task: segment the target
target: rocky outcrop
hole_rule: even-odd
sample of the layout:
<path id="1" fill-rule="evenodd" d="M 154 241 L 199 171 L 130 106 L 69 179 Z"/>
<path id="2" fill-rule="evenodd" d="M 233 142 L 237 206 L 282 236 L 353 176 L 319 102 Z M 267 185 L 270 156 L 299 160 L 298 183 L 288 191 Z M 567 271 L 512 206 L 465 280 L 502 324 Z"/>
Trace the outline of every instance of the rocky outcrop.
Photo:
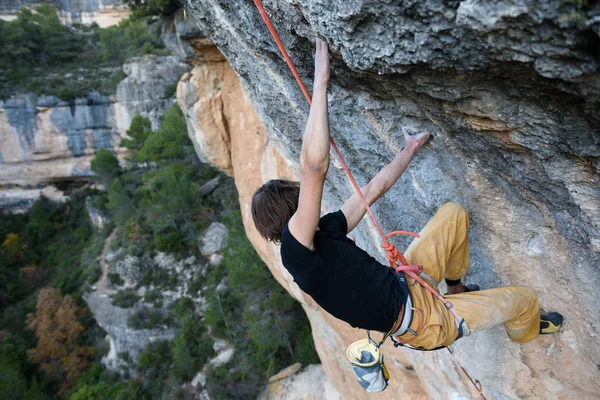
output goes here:
<path id="1" fill-rule="evenodd" d="M 123 65 L 123 71 L 128 76 L 119 83 L 115 97 L 114 111 L 116 130 L 124 133 L 129 127 L 134 116 L 139 114 L 151 120 L 153 129 L 158 129 L 163 114 L 174 102 L 175 87 L 180 77 L 189 70 L 189 66 L 174 56 L 145 56 L 131 59 Z"/>
<path id="2" fill-rule="evenodd" d="M 26 212 L 42 195 L 55 202 L 62 202 L 69 198 L 64 193 L 52 185 L 50 185 L 35 189 L 24 189 L 17 186 L 4 187 L 0 192 L 0 209 L 5 212 L 20 213 Z"/>
<path id="3" fill-rule="evenodd" d="M 0 188 L 12 187 L 10 195 L 4 196 L 15 207 L 24 209 L 36 198 L 34 194 L 51 182 L 91 177 L 90 162 L 99 148 L 111 148 L 120 156 L 124 151 L 117 146 L 128 129 L 134 116 L 140 114 L 151 119 L 153 129 L 158 129 L 163 114 L 174 102 L 175 87 L 181 75 L 190 69 L 186 59 L 194 54 L 191 46 L 184 41 L 198 32 L 192 19 L 185 19 L 181 10 L 171 17 L 165 18 L 162 24 L 162 35 L 165 43 L 173 55 L 167 56 L 145 56 L 130 59 L 121 67 L 126 76 L 120 83 L 114 96 L 103 96 L 96 93 L 67 102 L 53 96 L 38 96 L 28 93 L 0 101 Z M 0 4 L 0 12 L 23 6 L 34 6 L 36 2 L 7 2 Z M 84 2 L 73 7 L 87 7 L 94 10 L 119 3 L 91 3 L 86 6 Z M 0 208 L 4 208 L 5 202 L 0 200 Z M 67 13 L 69 8 L 58 8 Z"/>
<path id="4" fill-rule="evenodd" d="M 84 295 L 84 297 L 90 310 L 99 326 L 106 332 L 109 351 L 102 359 L 103 364 L 107 369 L 116 370 L 130 366 L 129 363 L 137 361 L 141 352 L 145 350 L 148 344 L 171 339 L 176 335 L 176 329 L 165 327 L 158 327 L 154 329 L 136 329 L 129 327 L 128 322 L 130 317 L 143 309 L 142 305 L 132 308 L 122 308 L 114 306 L 110 297 L 106 293 L 92 292 Z"/>
<path id="5" fill-rule="evenodd" d="M 200 250 L 203 255 L 208 256 L 212 254 L 220 251 L 226 246 L 228 237 L 228 232 L 227 228 L 223 223 L 213 222 L 205 231 L 202 236 L 200 246 L 201 244 Z"/>
<path id="6" fill-rule="evenodd" d="M 37 96 L 33 94 L 27 94 L 0 101 L 0 163 L 2 167 L 0 174 L 0 185 L 14 184 L 23 185 L 35 185 L 55 180 L 68 178 L 89 177 L 91 173 L 89 165 L 96 151 L 101 148 L 117 148 L 121 134 L 111 126 L 111 108 L 113 101 L 108 97 L 93 93 L 86 98 L 81 98 L 69 103 L 52 96 Z"/>
<path id="7" fill-rule="evenodd" d="M 343 400 L 339 394 L 331 384 L 324 373 L 322 365 L 309 365 L 302 369 L 299 363 L 288 367 L 269 379 L 269 383 L 263 392 L 258 396 L 258 400 Z"/>
<path id="8" fill-rule="evenodd" d="M 563 312 L 567 321 L 561 334 L 522 345 L 510 343 L 501 327 L 478 333 L 457 343 L 457 361 L 483 382 L 487 398 L 593 398 L 599 389 L 600 297 L 594 289 L 600 258 L 600 139 L 598 61 L 598 18 L 594 18 L 595 9 L 572 6 L 560 1 L 445 2 L 321 1 L 286 2 L 273 0 L 265 4 L 302 77 L 309 83 L 312 75 L 312 38 L 318 34 L 330 43 L 333 63 L 329 105 L 332 134 L 360 183 L 366 183 L 402 146 L 401 125 L 413 132 L 427 130 L 436 137 L 413 162 L 403 178 L 374 208 L 385 229 L 420 230 L 441 204 L 451 200 L 464 204 L 471 214 L 472 269 L 467 279 L 486 288 L 510 284 L 527 284 L 539 292 L 543 308 Z M 187 116 L 190 133 L 200 157 L 235 177 L 248 236 L 283 287 L 302 303 L 310 319 L 316 345 L 326 373 L 344 398 L 367 398 L 354 379 L 344 355 L 346 345 L 365 335 L 323 312 L 308 296 L 303 295 L 280 264 L 278 249 L 259 238 L 250 220 L 250 201 L 253 191 L 269 178 L 297 176 L 300 145 L 308 107 L 254 7 L 241 7 L 225 0 L 192 0 L 188 11 L 225 55 L 233 70 L 205 44 L 210 59 L 198 60 L 193 71 L 182 78 L 178 88 L 178 101 Z M 392 379 L 390 388 L 377 398 L 469 398 L 472 392 L 455 362 L 444 352 L 422 354 L 384 347 Z M 338 162 L 332 161 L 324 196 L 323 211 L 334 211 L 352 193 Z M 367 220 L 352 234 L 359 246 L 381 256 L 377 234 Z M 408 239 L 398 240 L 400 250 L 408 246 Z"/>
<path id="9" fill-rule="evenodd" d="M 131 362 L 136 362 L 141 352 L 145 350 L 148 344 L 164 340 L 171 340 L 175 335 L 177 330 L 167 327 L 155 327 L 151 329 L 135 329 L 129 325 L 129 317 L 149 307 L 139 300 L 132 308 L 122 308 L 114 305 L 111 297 L 117 293 L 117 289 L 109 282 L 108 275 L 110 269 L 114 270 L 114 264 L 126 257 L 121 249 L 113 253 L 109 252 L 111 245 L 117 234 L 115 229 L 106 240 L 99 258 L 102 271 L 101 277 L 83 297 L 87 304 L 98 325 L 106 332 L 106 340 L 108 344 L 108 353 L 102 357 L 102 362 L 105 367 L 112 370 L 122 370 L 129 367 Z"/>
<path id="10" fill-rule="evenodd" d="M 116 238 L 117 229 L 107 238 L 100 257 L 102 273 L 100 279 L 84 294 L 84 298 L 97 323 L 107 334 L 106 339 L 110 351 L 102 359 L 103 365 L 112 370 L 121 370 L 134 367 L 140 355 L 150 343 L 172 339 L 177 333 L 177 328 L 167 319 L 149 329 L 132 324 L 131 318 L 158 313 L 164 316 L 168 315 L 170 306 L 184 296 L 191 298 L 201 309 L 204 305 L 203 290 L 191 289 L 191 283 L 201 275 L 205 275 L 208 266 L 201 263 L 193 256 L 186 259 L 177 260 L 172 254 L 158 253 L 151 258 L 147 253 L 140 257 L 127 255 L 123 249 L 110 253 L 111 242 Z M 113 297 L 124 288 L 135 291 L 139 298 L 132 307 L 123 308 L 114 304 Z M 151 270 L 168 282 L 168 287 L 154 285 L 141 282 L 144 273 Z M 119 285 L 110 282 L 109 273 L 117 274 L 122 281 Z M 225 350 L 231 350 L 226 346 L 220 346 L 218 350 L 221 358 L 228 356 Z M 148 291 L 153 291 L 153 296 L 145 296 Z"/>
<path id="11" fill-rule="evenodd" d="M 134 116 L 140 114 L 151 119 L 153 128 L 158 128 L 162 115 L 174 102 L 174 88 L 181 75 L 189 69 L 189 65 L 172 56 L 145 56 L 130 60 L 122 67 L 127 76 L 118 86 L 115 96 L 104 96 L 94 93 L 70 102 L 63 101 L 53 96 L 37 96 L 33 94 L 24 94 L 0 101 L 0 186 L 15 185 L 22 187 L 42 185 L 59 180 L 86 178 L 91 177 L 90 162 L 99 148 L 109 148 L 122 155 L 123 150 L 118 147 Z M 29 195 L 23 191 L 23 201 L 27 200 Z"/>

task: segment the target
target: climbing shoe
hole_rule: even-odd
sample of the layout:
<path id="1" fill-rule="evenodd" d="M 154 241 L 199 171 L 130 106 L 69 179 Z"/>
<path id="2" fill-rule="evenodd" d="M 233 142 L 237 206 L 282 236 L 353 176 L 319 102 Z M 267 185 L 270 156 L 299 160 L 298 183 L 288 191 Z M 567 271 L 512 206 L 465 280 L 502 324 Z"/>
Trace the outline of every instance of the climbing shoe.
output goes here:
<path id="1" fill-rule="evenodd" d="M 464 293 L 480 291 L 480 287 L 478 285 L 474 284 L 470 284 L 468 285 L 464 285 Z M 444 295 L 448 295 L 451 293 L 447 293 Z M 458 282 L 460 282 L 459 280 Z"/>
<path id="2" fill-rule="evenodd" d="M 478 285 L 474 284 L 470 284 L 465 286 L 464 285 L 465 293 L 470 292 L 475 292 L 480 290 L 480 288 Z"/>
<path id="3" fill-rule="evenodd" d="M 551 313 L 542 314 L 540 318 L 540 334 L 550 334 L 555 333 L 559 331 L 562 325 L 563 320 L 563 316 L 556 312 L 549 312 Z"/>

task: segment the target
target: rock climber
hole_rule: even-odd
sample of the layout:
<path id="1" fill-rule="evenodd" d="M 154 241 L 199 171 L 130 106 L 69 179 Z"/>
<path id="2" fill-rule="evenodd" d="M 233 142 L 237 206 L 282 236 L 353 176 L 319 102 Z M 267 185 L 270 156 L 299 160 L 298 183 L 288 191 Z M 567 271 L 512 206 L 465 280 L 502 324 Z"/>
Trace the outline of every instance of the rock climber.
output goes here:
<path id="1" fill-rule="evenodd" d="M 435 286 L 444 278 L 448 288 L 447 298 L 464 321 L 460 327 L 450 311 L 429 292 L 414 280 L 395 273 L 393 269 L 380 263 L 347 237 L 365 215 L 366 209 L 357 193 L 353 194 L 338 211 L 321 216 L 321 203 L 325 178 L 328 171 L 330 144 L 327 93 L 330 70 L 328 46 L 318 38 L 316 44 L 314 82 L 311 107 L 302 145 L 300 160 L 300 182 L 271 180 L 258 189 L 253 196 L 252 207 L 253 220 L 260 234 L 272 243 L 279 243 L 283 264 L 303 291 L 312 297 L 324 310 L 355 327 L 386 333 L 395 328 L 390 336 L 417 349 L 433 349 L 450 345 L 459 338 L 503 323 L 510 340 L 520 343 L 528 342 L 541 334 L 557 333 L 562 325 L 562 316 L 556 312 L 540 315 L 537 292 L 527 287 L 515 286 L 481 290 L 475 285 L 465 285 L 461 282 L 470 268 L 470 259 L 468 234 L 469 216 L 466 210 L 456 203 L 446 203 L 437 212 L 407 249 L 405 256 L 409 264 L 423 265 L 422 277 Z M 405 148 L 361 190 L 369 205 L 385 194 L 400 178 L 414 156 L 429 138 L 428 132 L 410 136 L 404 128 Z"/>

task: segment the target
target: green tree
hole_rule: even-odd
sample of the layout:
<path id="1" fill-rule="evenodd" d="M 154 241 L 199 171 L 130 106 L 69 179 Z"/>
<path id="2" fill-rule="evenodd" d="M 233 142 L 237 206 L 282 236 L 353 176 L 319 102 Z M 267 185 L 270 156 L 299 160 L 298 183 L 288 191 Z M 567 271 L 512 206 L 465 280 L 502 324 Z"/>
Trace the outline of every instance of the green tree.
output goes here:
<path id="1" fill-rule="evenodd" d="M 27 249 L 27 245 L 23 243 L 21 239 L 19 234 L 13 233 L 8 233 L 4 242 L 0 246 L 0 248 L 8 257 L 11 263 L 15 264 L 23 261 L 25 254 L 25 250 Z"/>
<path id="2" fill-rule="evenodd" d="M 148 135 L 143 147 L 137 151 L 136 158 L 137 161 L 148 161 L 153 162 L 175 160 L 184 158 L 187 155 L 193 154 L 193 148 L 187 132 L 187 127 L 184 115 L 176 102 L 165 114 L 160 129 Z"/>
<path id="3" fill-rule="evenodd" d="M 136 18 L 141 18 L 151 16 L 160 16 L 169 15 L 178 9 L 181 8 L 182 4 L 179 0 L 125 0 L 125 2 L 133 12 L 133 16 Z"/>
<path id="4" fill-rule="evenodd" d="M 116 177 L 113 181 L 108 190 L 108 199 L 107 208 L 114 212 L 116 222 L 120 225 L 125 225 L 125 222 L 133 215 L 135 215 L 136 208 L 134 203 L 128 193 L 123 186 L 120 179 Z"/>
<path id="5" fill-rule="evenodd" d="M 121 171 L 118 159 L 113 153 L 113 152 L 107 149 L 99 149 L 95 156 L 91 162 L 91 169 L 94 173 L 99 181 L 105 184 L 111 183 L 114 179 L 120 175 Z"/>
<path id="6" fill-rule="evenodd" d="M 105 382 L 100 382 L 95 384 L 81 386 L 70 398 L 70 400 L 104 400 L 115 399 L 119 397 L 122 393 L 124 389 L 124 385 L 117 383 L 112 385 Z"/>
<path id="7" fill-rule="evenodd" d="M 164 54 L 163 50 L 164 46 L 159 36 L 150 32 L 149 27 L 146 21 L 140 20 L 124 19 L 118 25 L 114 25 L 101 30 L 100 35 L 101 59 L 105 61 L 121 64 L 129 58 L 146 54 Z"/>
<path id="8" fill-rule="evenodd" d="M 144 144 L 148 137 L 152 131 L 151 123 L 150 119 L 147 118 L 140 115 L 136 115 L 132 120 L 130 127 L 127 131 L 127 136 L 130 138 L 125 138 L 120 141 L 120 146 L 125 147 L 130 150 L 139 150 Z"/>
<path id="9" fill-rule="evenodd" d="M 182 164 L 171 164 L 167 168 L 148 173 L 144 177 L 144 188 L 140 190 L 140 207 L 143 211 L 145 219 L 153 233 L 153 239 L 158 251 L 179 251 L 190 245 L 194 246 L 197 240 L 195 215 L 202 210 L 202 205 L 198 198 L 198 188 Z"/>

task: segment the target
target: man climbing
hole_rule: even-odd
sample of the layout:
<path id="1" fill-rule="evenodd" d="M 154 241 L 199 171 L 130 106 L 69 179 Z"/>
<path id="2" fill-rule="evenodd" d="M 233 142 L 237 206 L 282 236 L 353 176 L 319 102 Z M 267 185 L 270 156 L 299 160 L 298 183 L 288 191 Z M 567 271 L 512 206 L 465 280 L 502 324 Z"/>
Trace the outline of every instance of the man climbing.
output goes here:
<path id="1" fill-rule="evenodd" d="M 454 203 L 447 203 L 441 207 L 404 253 L 409 264 L 424 265 L 422 277 L 435 287 L 444 278 L 450 294 L 446 298 L 464 321 L 455 320 L 454 315 L 428 291 L 413 279 L 405 279 L 361 249 L 347 236 L 365 215 L 366 209 L 358 195 L 354 193 L 338 211 L 320 217 L 323 187 L 329 164 L 329 130 L 327 92 L 330 69 L 328 47 L 317 38 L 312 104 L 304 136 L 300 160 L 301 183 L 272 179 L 255 192 L 252 203 L 252 213 L 255 225 L 264 239 L 281 244 L 282 262 L 301 289 L 308 294 L 327 312 L 355 327 L 391 333 L 397 341 L 421 349 L 433 349 L 451 345 L 454 341 L 470 332 L 486 329 L 503 323 L 510 338 L 516 342 L 523 343 L 534 339 L 538 334 L 559 332 L 563 317 L 557 313 L 540 315 L 537 293 L 528 287 L 515 286 L 479 291 L 475 285 L 462 286 L 461 279 L 467 274 L 470 264 L 468 233 L 469 217 L 465 209 Z M 370 206 L 397 182 L 416 153 L 429 140 L 428 132 L 412 136 L 403 129 L 405 148 L 361 190 Z"/>

